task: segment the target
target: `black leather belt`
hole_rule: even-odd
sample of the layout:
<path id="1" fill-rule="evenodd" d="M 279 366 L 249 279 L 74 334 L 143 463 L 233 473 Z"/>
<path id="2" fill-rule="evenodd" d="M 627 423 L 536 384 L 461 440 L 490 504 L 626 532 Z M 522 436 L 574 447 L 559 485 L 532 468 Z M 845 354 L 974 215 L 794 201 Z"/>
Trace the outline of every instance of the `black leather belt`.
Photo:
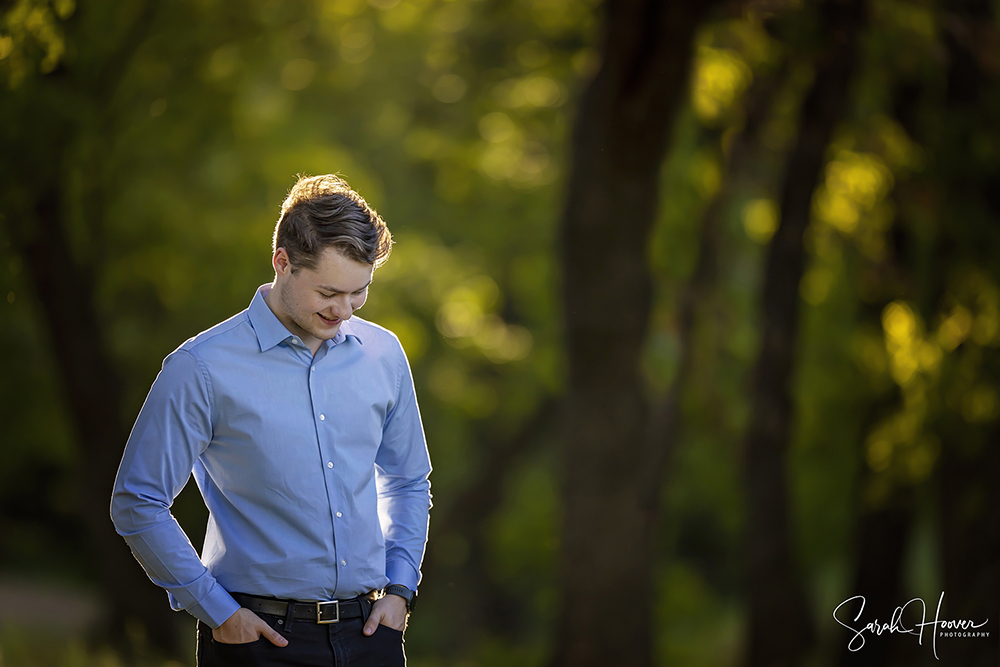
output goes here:
<path id="1" fill-rule="evenodd" d="M 290 617 L 299 620 L 306 620 L 321 624 L 329 624 L 352 618 L 363 618 L 366 614 L 362 606 L 367 605 L 369 609 L 377 594 L 373 591 L 360 596 L 345 600 L 313 601 L 286 600 L 254 596 L 240 593 L 233 593 L 232 597 L 242 606 L 256 613 L 261 613 L 289 618 L 290 605 L 292 605 Z"/>

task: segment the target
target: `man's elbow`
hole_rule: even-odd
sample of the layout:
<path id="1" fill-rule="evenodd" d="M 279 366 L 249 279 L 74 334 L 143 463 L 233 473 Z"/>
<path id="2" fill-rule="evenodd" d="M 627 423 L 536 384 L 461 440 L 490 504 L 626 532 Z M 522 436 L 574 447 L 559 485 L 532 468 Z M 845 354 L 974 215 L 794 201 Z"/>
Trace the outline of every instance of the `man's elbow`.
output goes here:
<path id="1" fill-rule="evenodd" d="M 110 518 L 118 535 L 124 535 L 135 531 L 132 525 L 131 512 L 125 494 L 116 488 L 111 498 L 110 509 Z"/>
<path id="2" fill-rule="evenodd" d="M 110 518 L 118 534 L 124 536 L 131 535 L 156 525 L 164 520 L 163 513 L 169 514 L 169 508 L 164 504 L 120 488 L 116 487 L 112 495 L 110 507 Z"/>

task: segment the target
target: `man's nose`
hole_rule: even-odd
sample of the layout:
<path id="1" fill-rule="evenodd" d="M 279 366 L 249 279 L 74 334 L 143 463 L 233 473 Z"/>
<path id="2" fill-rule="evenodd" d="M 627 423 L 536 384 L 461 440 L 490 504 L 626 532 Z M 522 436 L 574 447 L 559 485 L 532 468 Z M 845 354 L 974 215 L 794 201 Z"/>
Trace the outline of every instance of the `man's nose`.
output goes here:
<path id="1" fill-rule="evenodd" d="M 353 309 L 349 297 L 346 295 L 342 295 L 335 299 L 332 303 L 331 309 L 337 318 L 344 320 L 349 319 L 353 313 Z"/>

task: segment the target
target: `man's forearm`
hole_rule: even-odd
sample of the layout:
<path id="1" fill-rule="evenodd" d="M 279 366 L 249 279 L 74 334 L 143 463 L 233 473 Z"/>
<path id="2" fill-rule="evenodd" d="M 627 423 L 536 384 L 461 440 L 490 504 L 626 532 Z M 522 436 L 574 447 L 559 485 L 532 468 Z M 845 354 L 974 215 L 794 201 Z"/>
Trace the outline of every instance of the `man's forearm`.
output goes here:
<path id="1" fill-rule="evenodd" d="M 134 555 L 153 582 L 168 591 L 172 608 L 185 610 L 214 628 L 229 618 L 240 606 L 218 583 L 201 561 L 186 535 L 171 514 L 167 513 L 168 519 L 158 524 L 147 527 L 136 526 L 131 517 L 136 515 L 116 496 L 119 505 L 113 516 L 116 529 L 128 544 Z"/>
<path id="2" fill-rule="evenodd" d="M 430 497 L 429 486 L 425 483 L 422 487 L 405 492 L 398 492 L 393 496 L 380 498 L 380 507 L 391 520 L 384 528 L 386 551 L 386 574 L 391 583 L 401 584 L 415 591 L 420 581 L 420 568 L 426 545 L 429 522 Z"/>

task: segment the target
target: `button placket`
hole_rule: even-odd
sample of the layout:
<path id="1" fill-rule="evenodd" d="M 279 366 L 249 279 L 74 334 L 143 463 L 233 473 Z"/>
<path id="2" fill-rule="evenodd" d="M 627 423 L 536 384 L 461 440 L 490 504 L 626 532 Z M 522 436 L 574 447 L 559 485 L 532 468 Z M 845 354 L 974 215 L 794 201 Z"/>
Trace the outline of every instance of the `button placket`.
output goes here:
<path id="1" fill-rule="evenodd" d="M 330 428 L 326 428 L 327 414 L 319 410 L 326 404 L 326 389 L 321 382 L 325 384 L 327 377 L 325 371 L 323 376 L 317 375 L 316 371 L 324 356 L 325 350 L 321 348 L 319 355 L 309 359 L 306 379 L 312 405 L 314 422 L 321 460 L 320 465 L 327 469 L 324 475 L 327 490 L 329 506 L 335 516 L 335 522 L 342 519 L 342 512 L 336 512 L 336 506 L 343 502 L 338 491 L 339 484 L 336 472 L 332 442 L 335 438 L 335 424 L 331 421 Z M 339 527 L 333 522 L 331 528 L 335 552 L 341 541 L 338 537 L 339 533 L 347 528 L 343 523 Z M 338 567 L 346 567 L 346 558 L 334 561 Z"/>

